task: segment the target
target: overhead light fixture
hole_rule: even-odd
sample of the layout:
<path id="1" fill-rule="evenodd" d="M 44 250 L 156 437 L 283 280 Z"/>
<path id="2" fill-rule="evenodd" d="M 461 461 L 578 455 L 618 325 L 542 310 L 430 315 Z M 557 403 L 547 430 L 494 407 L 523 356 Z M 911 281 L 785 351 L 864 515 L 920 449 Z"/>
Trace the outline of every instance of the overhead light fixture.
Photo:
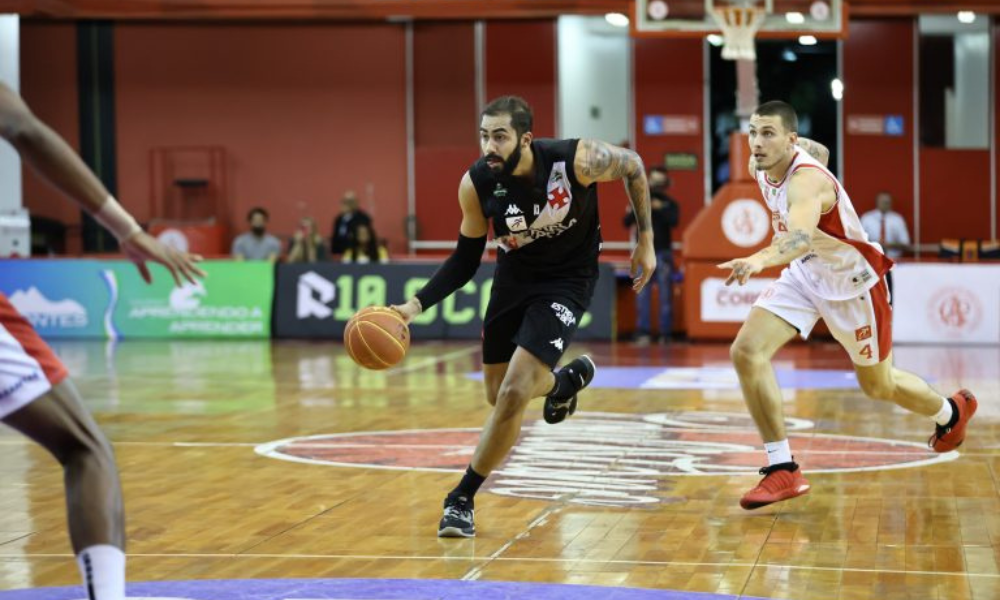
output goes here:
<path id="1" fill-rule="evenodd" d="M 817 44 L 817 37 L 810 35 L 803 35 L 798 38 L 799 44 L 805 46 L 812 46 Z"/>
<path id="2" fill-rule="evenodd" d="M 785 14 L 786 21 L 790 24 L 803 24 L 805 21 L 805 16 L 800 12 L 789 12 Z"/>
<path id="3" fill-rule="evenodd" d="M 628 27 L 629 23 L 629 18 L 625 15 L 621 13 L 607 13 L 605 16 L 605 20 L 611 25 L 617 27 Z"/>
<path id="4" fill-rule="evenodd" d="M 843 99 L 844 86 L 843 82 L 838 78 L 834 78 L 831 82 L 831 92 L 833 97 L 837 102 Z"/>
<path id="5" fill-rule="evenodd" d="M 782 56 L 783 60 L 787 62 L 797 62 L 797 55 L 790 49 L 787 48 L 783 51 Z"/>
<path id="6" fill-rule="evenodd" d="M 957 17 L 960 22 L 964 24 L 971 24 L 975 22 L 976 18 L 976 14 L 972 11 L 958 11 Z"/>

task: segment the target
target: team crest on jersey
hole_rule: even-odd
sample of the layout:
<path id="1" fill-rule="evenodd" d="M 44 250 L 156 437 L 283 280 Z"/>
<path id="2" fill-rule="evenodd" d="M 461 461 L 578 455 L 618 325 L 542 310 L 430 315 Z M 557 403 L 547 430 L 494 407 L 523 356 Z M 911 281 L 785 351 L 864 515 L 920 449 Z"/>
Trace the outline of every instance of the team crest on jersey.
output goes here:
<path id="1" fill-rule="evenodd" d="M 514 233 L 525 231 L 528 227 L 525 217 L 522 215 L 515 216 L 506 218 L 506 223 L 508 230 Z"/>
<path id="2" fill-rule="evenodd" d="M 508 193 L 507 189 L 501 185 L 503 184 L 497 183 L 493 194 L 497 199 L 506 197 Z"/>
<path id="3" fill-rule="evenodd" d="M 497 243 L 504 251 L 511 251 L 539 239 L 555 237 L 577 224 L 578 220 L 574 218 L 566 220 L 573 201 L 572 191 L 567 174 L 565 161 L 553 163 L 547 185 L 545 205 L 534 205 L 533 211 L 536 218 L 528 225 L 519 208 L 516 217 L 511 211 L 512 204 L 508 207 L 506 221 L 510 234 L 496 238 Z"/>

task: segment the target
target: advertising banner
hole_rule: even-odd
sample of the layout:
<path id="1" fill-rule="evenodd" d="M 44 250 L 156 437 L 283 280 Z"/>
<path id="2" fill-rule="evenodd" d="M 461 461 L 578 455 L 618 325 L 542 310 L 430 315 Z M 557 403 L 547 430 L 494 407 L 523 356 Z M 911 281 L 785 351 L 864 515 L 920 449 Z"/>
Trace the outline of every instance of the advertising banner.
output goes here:
<path id="1" fill-rule="evenodd" d="M 17 310 L 29 320 L 43 338 L 102 338 L 111 336 L 110 290 L 101 273 L 106 263 L 92 260 L 1 260 L 0 265 L 0 290 Z"/>
<path id="2" fill-rule="evenodd" d="M 901 264 L 893 270 L 894 287 L 893 294 L 893 340 L 897 342 L 936 343 L 969 343 L 1000 344 L 1000 265 L 920 264 Z"/>
<path id="3" fill-rule="evenodd" d="M 317 263 L 278 265 L 275 302 L 275 337 L 290 338 L 341 338 L 346 322 L 359 310 L 367 306 L 397 304 L 412 296 L 427 282 L 439 266 L 435 264 L 405 264 L 367 265 Z M 410 328 L 413 339 L 472 339 L 481 337 L 482 321 L 490 296 L 494 263 L 482 264 L 472 280 L 438 305 L 432 307 L 415 319 Z M 610 339 L 613 331 L 614 273 L 610 266 L 602 265 L 600 278 L 588 312 L 583 318 L 575 339 Z"/>
<path id="4" fill-rule="evenodd" d="M 17 309 L 30 320 L 40 334 L 47 338 L 192 338 L 196 337 L 257 338 L 270 336 L 271 305 L 274 286 L 273 265 L 265 262 L 207 261 L 201 264 L 207 275 L 205 279 L 177 287 L 168 272 L 158 265 L 150 265 L 154 280 L 152 284 L 145 284 L 133 263 L 121 261 L 57 260 L 19 261 L 0 262 L 0 289 Z"/>

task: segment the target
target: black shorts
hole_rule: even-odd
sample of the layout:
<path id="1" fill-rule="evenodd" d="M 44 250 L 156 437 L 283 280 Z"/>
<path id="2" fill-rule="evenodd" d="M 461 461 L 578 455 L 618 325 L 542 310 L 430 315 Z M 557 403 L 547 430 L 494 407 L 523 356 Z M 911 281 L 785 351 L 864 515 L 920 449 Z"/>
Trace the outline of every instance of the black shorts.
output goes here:
<path id="1" fill-rule="evenodd" d="M 509 362 L 516 348 L 522 347 L 550 367 L 554 368 L 569 345 L 590 303 L 595 287 L 596 279 L 568 282 L 549 282 L 538 284 L 494 285 L 484 319 L 483 338 L 483 364 L 496 364 Z"/>

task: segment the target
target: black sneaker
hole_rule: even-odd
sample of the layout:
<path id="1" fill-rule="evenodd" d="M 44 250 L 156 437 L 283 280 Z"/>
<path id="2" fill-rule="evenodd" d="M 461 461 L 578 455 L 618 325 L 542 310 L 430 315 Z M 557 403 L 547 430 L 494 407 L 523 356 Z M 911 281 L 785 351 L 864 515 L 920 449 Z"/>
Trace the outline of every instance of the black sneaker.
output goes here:
<path id="1" fill-rule="evenodd" d="M 443 515 L 439 524 L 438 537 L 475 537 L 474 514 L 473 502 L 469 500 L 464 496 L 450 496 L 445 498 Z"/>
<path id="2" fill-rule="evenodd" d="M 556 424 L 561 422 L 571 415 L 575 413 L 577 406 L 577 393 L 590 384 L 596 372 L 596 366 L 592 359 L 586 355 L 578 357 L 557 371 L 556 377 L 560 377 L 564 373 L 568 374 L 573 390 L 572 396 L 564 398 L 557 398 L 553 396 L 547 396 L 544 404 L 543 415 L 545 421 L 550 424 Z"/>

